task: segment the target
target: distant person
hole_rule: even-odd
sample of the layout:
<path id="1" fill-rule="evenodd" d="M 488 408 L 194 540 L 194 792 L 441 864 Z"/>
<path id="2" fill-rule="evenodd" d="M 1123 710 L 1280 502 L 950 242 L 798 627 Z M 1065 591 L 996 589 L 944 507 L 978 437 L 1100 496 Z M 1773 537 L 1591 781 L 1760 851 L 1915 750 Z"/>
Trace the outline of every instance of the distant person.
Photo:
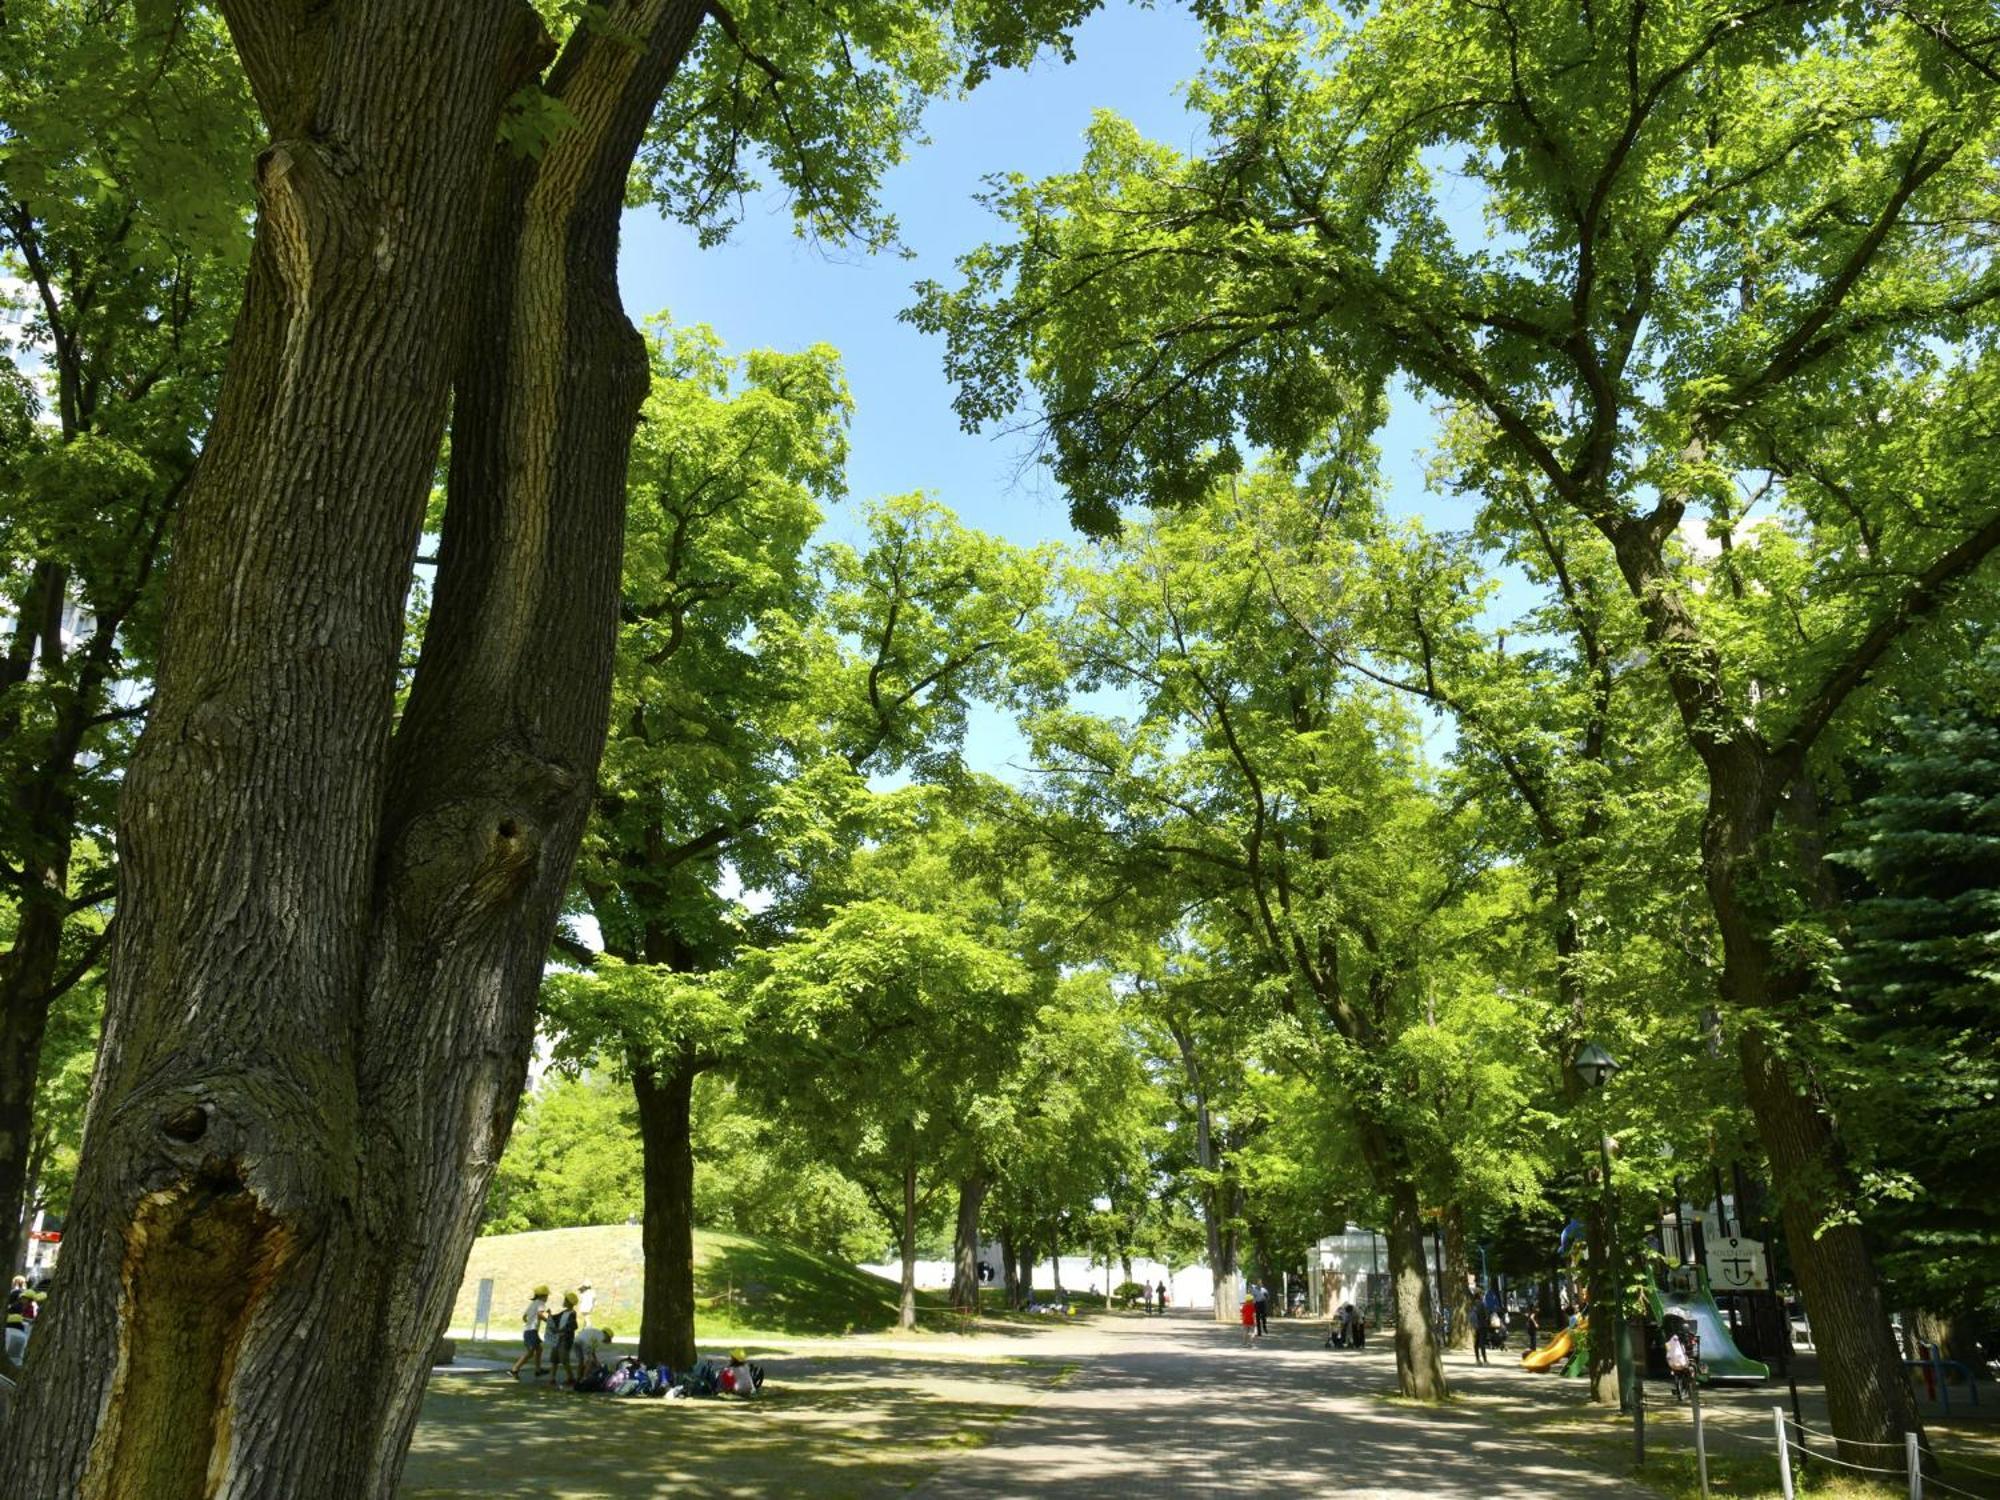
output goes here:
<path id="1" fill-rule="evenodd" d="M 1523 1313 L 1528 1350 L 1532 1351 L 1538 1347 L 1539 1327 L 1539 1318 L 1536 1304 L 1531 1300 L 1526 1306 Z"/>
<path id="2" fill-rule="evenodd" d="M 1485 1365 L 1489 1363 L 1487 1351 L 1488 1341 L 1487 1317 L 1482 1310 L 1475 1310 L 1470 1318 L 1472 1337 L 1472 1347 L 1476 1364 Z"/>
<path id="3" fill-rule="evenodd" d="M 1151 1284 L 1143 1284 L 1142 1293 L 1145 1311 L 1148 1316 L 1154 1315 L 1154 1291 Z"/>
<path id="4" fill-rule="evenodd" d="M 538 1285 L 533 1290 L 529 1301 L 522 1314 L 523 1351 L 510 1370 L 510 1377 L 517 1378 L 521 1369 L 531 1357 L 535 1364 L 535 1378 L 540 1378 L 543 1373 L 542 1352 L 542 1327 L 547 1315 L 547 1303 L 550 1293 L 547 1285 Z"/>
<path id="5" fill-rule="evenodd" d="M 1357 1350 L 1365 1349 L 1365 1339 L 1367 1328 L 1366 1318 L 1355 1308 L 1351 1328 L 1351 1335 L 1352 1347 Z"/>
<path id="6" fill-rule="evenodd" d="M 1268 1335 L 1269 1289 L 1260 1282 L 1253 1284 L 1252 1290 L 1256 1332 L 1259 1337 Z"/>
<path id="7" fill-rule="evenodd" d="M 577 1291 L 577 1317 L 579 1330 L 589 1328 L 595 1305 L 595 1294 L 591 1283 L 586 1281 L 579 1284 Z"/>
<path id="8" fill-rule="evenodd" d="M 554 1344 L 549 1368 L 558 1388 L 574 1381 L 573 1355 L 578 1327 L 578 1293 L 571 1291 L 564 1294 L 562 1310 L 550 1321 Z"/>
<path id="9" fill-rule="evenodd" d="M 1162 1315 L 1168 1310 L 1170 1303 L 1168 1285 L 1163 1280 L 1158 1283 L 1157 1289 L 1159 1310 Z"/>
<path id="10" fill-rule="evenodd" d="M 1246 1345 L 1251 1344 L 1258 1335 L 1256 1302 L 1254 1296 L 1246 1294 L 1241 1307 L 1240 1314 Z"/>

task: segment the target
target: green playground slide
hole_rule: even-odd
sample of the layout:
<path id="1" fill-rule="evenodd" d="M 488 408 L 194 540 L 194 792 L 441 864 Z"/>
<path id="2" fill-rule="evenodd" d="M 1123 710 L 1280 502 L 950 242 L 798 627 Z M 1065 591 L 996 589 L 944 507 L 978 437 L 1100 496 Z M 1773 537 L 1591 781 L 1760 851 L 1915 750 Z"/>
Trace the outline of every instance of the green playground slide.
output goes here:
<path id="1" fill-rule="evenodd" d="M 1710 1382 L 1761 1382 L 1770 1379 L 1769 1367 L 1742 1354 L 1732 1339 L 1727 1319 L 1714 1300 L 1705 1269 L 1690 1266 L 1695 1278 L 1691 1290 L 1662 1293 L 1656 1288 L 1650 1292 L 1652 1318 L 1657 1326 L 1669 1315 L 1676 1315 L 1693 1324 L 1699 1337 L 1700 1362 L 1703 1375 Z"/>

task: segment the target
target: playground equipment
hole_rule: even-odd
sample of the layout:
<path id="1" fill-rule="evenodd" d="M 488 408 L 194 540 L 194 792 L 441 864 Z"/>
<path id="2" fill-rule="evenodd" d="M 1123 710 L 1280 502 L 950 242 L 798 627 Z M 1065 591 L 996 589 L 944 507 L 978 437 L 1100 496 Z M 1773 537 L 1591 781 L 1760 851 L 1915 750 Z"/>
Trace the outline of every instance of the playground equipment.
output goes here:
<path id="1" fill-rule="evenodd" d="M 1569 1357 L 1576 1344 L 1571 1330 L 1563 1329 L 1549 1343 L 1539 1348 L 1526 1351 L 1521 1356 L 1521 1364 L 1524 1369 L 1532 1371 L 1544 1371 L 1556 1366 Z M 1581 1326 L 1588 1326 L 1586 1321 Z"/>
<path id="2" fill-rule="evenodd" d="M 1692 1324 L 1699 1338 L 1701 1376 L 1706 1382 L 1756 1383 L 1770 1380 L 1769 1367 L 1742 1354 L 1734 1341 L 1727 1321 L 1715 1301 L 1706 1270 L 1698 1266 L 1679 1266 L 1668 1270 L 1669 1286 L 1664 1293 L 1656 1287 L 1649 1290 L 1650 1312 L 1653 1322 L 1659 1326 L 1670 1315 Z"/>

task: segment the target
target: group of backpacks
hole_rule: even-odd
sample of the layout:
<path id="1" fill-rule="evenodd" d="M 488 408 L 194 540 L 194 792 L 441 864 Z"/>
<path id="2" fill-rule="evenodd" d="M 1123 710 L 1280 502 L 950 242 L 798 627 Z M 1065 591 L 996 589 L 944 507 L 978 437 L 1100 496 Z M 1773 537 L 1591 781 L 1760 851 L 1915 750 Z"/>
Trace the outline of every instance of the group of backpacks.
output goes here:
<path id="1" fill-rule="evenodd" d="M 751 1398 L 764 1383 L 763 1366 L 749 1361 L 734 1361 L 723 1366 L 707 1359 L 678 1374 L 665 1364 L 649 1368 L 633 1356 L 626 1356 L 614 1365 L 597 1369 L 576 1381 L 575 1390 L 586 1393 L 595 1392 L 615 1395 L 684 1398 L 730 1395 Z"/>

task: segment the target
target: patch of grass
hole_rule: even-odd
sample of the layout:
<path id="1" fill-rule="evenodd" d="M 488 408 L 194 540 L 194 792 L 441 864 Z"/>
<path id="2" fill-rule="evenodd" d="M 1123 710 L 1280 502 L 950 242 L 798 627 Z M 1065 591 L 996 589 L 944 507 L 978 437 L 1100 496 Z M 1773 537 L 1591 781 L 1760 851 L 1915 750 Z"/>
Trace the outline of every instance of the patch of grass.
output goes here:
<path id="1" fill-rule="evenodd" d="M 1710 1495 L 1735 1500 L 1781 1500 L 1782 1493 L 1774 1459 L 1710 1454 L 1709 1465 Z M 1795 1471 L 1795 1492 L 1828 1500 L 1883 1500 L 1886 1496 L 1907 1494 L 1905 1484 L 1863 1484 L 1822 1464 L 1807 1465 L 1803 1473 Z M 1700 1500 L 1699 1472 L 1692 1452 L 1678 1451 L 1649 1456 L 1644 1471 L 1634 1471 L 1633 1477 L 1671 1500 Z"/>
<path id="2" fill-rule="evenodd" d="M 899 1289 L 894 1283 L 836 1260 L 785 1243 L 700 1229 L 695 1234 L 697 1336 L 718 1343 L 758 1334 L 816 1335 L 885 1330 L 897 1324 Z M 491 1276 L 495 1283 L 490 1329 L 500 1343 L 514 1340 L 519 1314 L 535 1284 L 549 1284 L 558 1306 L 563 1292 L 588 1279 L 598 1292 L 595 1322 L 625 1337 L 636 1335 L 643 1292 L 643 1261 L 637 1225 L 579 1227 L 482 1238 L 474 1243 L 451 1319 L 452 1328 L 471 1328 L 480 1279 Z M 948 1328 L 959 1318 L 938 1294 L 919 1293 L 919 1326 Z"/>

